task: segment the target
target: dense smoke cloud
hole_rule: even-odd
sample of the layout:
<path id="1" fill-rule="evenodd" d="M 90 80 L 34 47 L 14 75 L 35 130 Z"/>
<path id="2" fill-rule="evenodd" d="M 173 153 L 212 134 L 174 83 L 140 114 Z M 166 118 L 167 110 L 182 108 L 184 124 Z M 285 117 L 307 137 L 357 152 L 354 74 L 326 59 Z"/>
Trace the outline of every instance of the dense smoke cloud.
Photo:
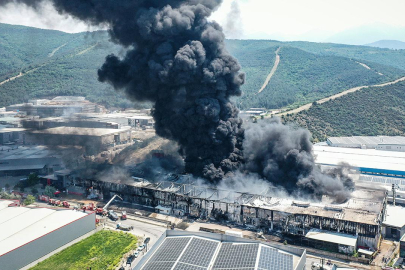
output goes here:
<path id="1" fill-rule="evenodd" d="M 257 173 L 261 177 L 266 179 L 275 185 L 284 187 L 289 193 L 298 193 L 319 195 L 327 195 L 337 202 L 341 202 L 350 197 L 350 193 L 354 185 L 352 181 L 347 175 L 346 167 L 336 168 L 323 173 L 320 170 L 315 164 L 314 158 L 312 152 L 312 144 L 310 141 L 310 133 L 306 130 L 299 128 L 295 129 L 289 126 L 282 124 L 279 118 L 272 118 L 272 119 L 248 125 L 245 132 L 245 139 L 243 145 L 245 161 L 243 169 L 247 172 Z"/>
<path id="2" fill-rule="evenodd" d="M 299 191 L 328 195 L 340 201 L 348 197 L 352 184 L 351 180 L 338 171 L 323 175 L 315 165 L 308 132 L 301 129 L 294 130 L 281 124 L 278 119 L 249 126 L 245 134 L 236 106 L 230 102 L 230 97 L 241 95 L 240 87 L 244 82 L 245 78 L 236 59 L 231 56 L 225 48 L 223 32 L 219 24 L 206 20 L 220 4 L 220 0 L 52 0 L 53 5 L 61 14 L 67 14 L 93 25 L 109 25 L 111 40 L 129 49 L 123 58 L 110 54 L 98 72 L 100 81 L 112 84 L 115 89 L 124 91 L 131 100 L 152 102 L 154 106 L 153 115 L 155 122 L 156 133 L 160 136 L 177 142 L 185 159 L 185 171 L 206 179 L 215 184 L 225 178 L 228 184 L 240 182 L 235 172 L 242 170 L 249 179 L 253 176 L 270 181 L 276 186 L 283 186 L 291 193 Z M 40 1 L 30 0 L 0 0 L 2 4 L 10 2 L 21 2 L 38 9 Z M 233 11 L 238 13 L 237 4 L 233 4 Z"/>

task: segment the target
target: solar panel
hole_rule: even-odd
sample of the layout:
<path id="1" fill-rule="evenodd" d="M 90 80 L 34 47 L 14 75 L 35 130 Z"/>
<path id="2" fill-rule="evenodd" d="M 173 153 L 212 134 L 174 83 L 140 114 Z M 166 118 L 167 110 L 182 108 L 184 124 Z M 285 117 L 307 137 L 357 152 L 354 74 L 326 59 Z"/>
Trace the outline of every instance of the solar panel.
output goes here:
<path id="1" fill-rule="evenodd" d="M 203 267 L 208 267 L 217 248 L 219 244 L 218 242 L 197 238 L 193 238 L 193 239 L 188 246 L 186 250 L 181 257 L 179 261 L 185 263 Z"/>
<path id="2" fill-rule="evenodd" d="M 181 254 L 183 250 L 188 243 L 190 241 L 191 237 L 183 237 L 179 238 L 166 238 L 162 245 L 160 247 L 155 254 L 154 253 L 150 260 L 152 262 L 168 262 L 172 261 L 175 262 Z"/>
<path id="3" fill-rule="evenodd" d="M 245 269 L 251 268 L 254 269 L 259 246 L 259 244 L 250 244 L 228 243 L 223 243 L 220 249 L 214 264 L 213 269 Z"/>
<path id="4" fill-rule="evenodd" d="M 174 266 L 175 262 L 174 261 L 172 262 L 149 262 L 141 269 L 144 270 L 169 270 Z"/>
<path id="5" fill-rule="evenodd" d="M 180 262 L 175 266 L 174 270 L 204 270 L 208 268 L 205 267 L 201 267 L 188 264 L 185 264 Z"/>
<path id="6" fill-rule="evenodd" d="M 259 260 L 258 268 L 262 270 L 289 270 L 294 269 L 293 266 L 293 257 L 292 255 L 280 252 L 276 249 L 262 246 L 261 248 Z"/>

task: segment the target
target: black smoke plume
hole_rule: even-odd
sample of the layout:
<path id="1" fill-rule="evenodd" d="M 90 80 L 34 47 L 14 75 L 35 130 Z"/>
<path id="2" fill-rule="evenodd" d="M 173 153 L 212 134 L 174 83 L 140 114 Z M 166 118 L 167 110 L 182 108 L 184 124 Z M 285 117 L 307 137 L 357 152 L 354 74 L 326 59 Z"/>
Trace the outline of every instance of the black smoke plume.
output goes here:
<path id="1" fill-rule="evenodd" d="M 314 194 L 316 198 L 326 194 L 336 202 L 344 202 L 349 196 L 354 187 L 354 183 L 347 175 L 347 167 L 343 166 L 323 173 L 315 164 L 310 139 L 310 134 L 307 130 L 300 128 L 293 129 L 291 126 L 283 125 L 278 117 L 248 125 L 245 132 L 245 139 L 243 145 L 245 161 L 243 168 L 246 172 L 252 173 L 256 173 L 262 178 L 266 179 L 275 185 L 284 187 L 290 193 L 295 193 Z"/>
<path id="2" fill-rule="evenodd" d="M 107 57 L 105 62 L 98 72 L 99 81 L 111 83 L 117 90 L 123 90 L 131 100 L 152 102 L 154 106 L 153 114 L 157 134 L 163 137 L 177 142 L 181 153 L 185 158 L 185 168 L 187 172 L 203 177 L 214 184 L 240 169 L 251 172 L 278 185 L 286 187 L 291 191 L 296 188 L 337 197 L 344 197 L 350 184 L 344 176 L 323 175 L 315 165 L 312 155 L 308 131 L 293 130 L 280 124 L 277 120 L 268 124 L 260 123 L 246 131 L 246 138 L 237 109 L 229 97 L 241 95 L 240 87 L 244 82 L 245 78 L 236 59 L 225 50 L 223 29 L 216 23 L 208 20 L 213 11 L 221 4 L 221 0 L 50 0 L 59 13 L 67 14 L 93 25 L 108 25 L 111 40 L 126 47 L 128 51 L 122 59 L 112 54 Z M 38 9 L 42 0 L 1 0 L 0 4 L 15 2 L 24 3 Z"/>

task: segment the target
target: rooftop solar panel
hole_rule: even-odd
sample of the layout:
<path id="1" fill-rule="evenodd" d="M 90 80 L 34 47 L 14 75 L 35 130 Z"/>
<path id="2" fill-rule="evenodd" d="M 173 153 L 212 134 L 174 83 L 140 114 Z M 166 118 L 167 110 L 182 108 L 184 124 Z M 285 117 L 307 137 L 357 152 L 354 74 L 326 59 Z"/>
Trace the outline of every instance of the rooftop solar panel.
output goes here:
<path id="1" fill-rule="evenodd" d="M 186 250 L 179 260 L 181 262 L 204 267 L 208 267 L 217 248 L 220 242 L 211 241 L 198 238 L 193 238 Z"/>
<path id="2" fill-rule="evenodd" d="M 192 265 L 179 262 L 175 267 L 174 270 L 205 270 L 208 268 L 204 267 L 201 267 Z"/>
<path id="3" fill-rule="evenodd" d="M 174 266 L 175 262 L 174 261 L 172 262 L 150 262 L 143 267 L 142 270 L 169 270 Z"/>
<path id="4" fill-rule="evenodd" d="M 226 270 L 235 269 L 246 269 L 250 268 L 254 269 L 259 246 L 259 244 L 250 244 L 228 243 L 223 243 L 214 264 L 213 269 L 228 269 Z"/>
<path id="5" fill-rule="evenodd" d="M 261 248 L 259 261 L 258 268 L 262 270 L 289 270 L 293 269 L 293 257 L 292 255 L 280 252 L 276 249 L 271 248 L 262 246 Z"/>
<path id="6" fill-rule="evenodd" d="M 157 251 L 151 258 L 150 262 L 168 262 L 172 261 L 175 262 L 181 254 L 183 250 L 191 239 L 191 237 L 183 237 L 179 238 L 166 238 L 166 239 L 161 246 Z"/>

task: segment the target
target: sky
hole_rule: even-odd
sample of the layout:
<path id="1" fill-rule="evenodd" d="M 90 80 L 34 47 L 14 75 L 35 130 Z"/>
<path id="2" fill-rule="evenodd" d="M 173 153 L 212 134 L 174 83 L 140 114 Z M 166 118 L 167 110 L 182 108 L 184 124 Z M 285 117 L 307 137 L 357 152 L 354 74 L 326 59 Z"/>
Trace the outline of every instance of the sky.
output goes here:
<path id="1" fill-rule="evenodd" d="M 223 0 L 223 4 L 210 18 L 220 23 L 224 28 L 227 38 L 248 39 L 273 39 L 285 41 L 294 40 L 302 40 L 320 42 L 334 41 L 345 43 L 353 43 L 372 42 L 381 39 L 394 39 L 405 41 L 405 17 L 403 13 L 405 9 L 405 0 L 276 0 Z M 39 15 L 26 7 L 10 4 L 4 8 L 0 8 L 0 22 L 12 24 L 18 24 L 48 29 L 54 29 L 69 32 L 89 31 L 96 29 L 67 16 L 58 15 L 49 4 L 44 6 L 47 16 Z"/>

